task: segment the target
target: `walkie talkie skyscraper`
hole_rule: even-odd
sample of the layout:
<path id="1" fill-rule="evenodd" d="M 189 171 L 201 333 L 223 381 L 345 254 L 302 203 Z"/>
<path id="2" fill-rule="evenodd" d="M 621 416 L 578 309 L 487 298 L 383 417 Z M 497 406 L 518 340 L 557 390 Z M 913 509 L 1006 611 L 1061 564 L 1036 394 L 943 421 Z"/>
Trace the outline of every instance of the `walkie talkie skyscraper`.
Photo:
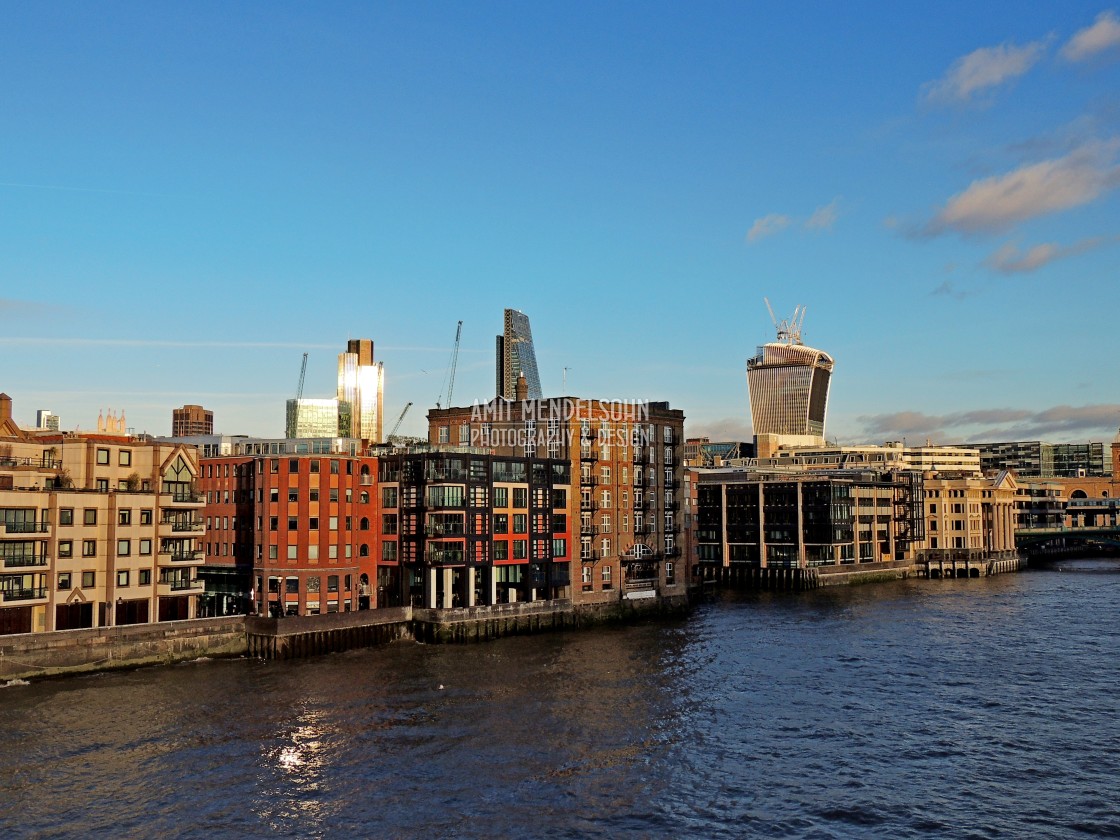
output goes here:
<path id="1" fill-rule="evenodd" d="M 834 365 L 832 357 L 822 351 L 801 344 L 801 328 L 806 308 L 799 306 L 791 319 L 779 322 L 770 311 L 777 333 L 777 340 L 758 347 L 756 355 L 747 361 L 747 376 L 753 429 L 756 436 L 773 436 L 786 439 L 774 441 L 778 445 L 819 445 L 824 443 L 825 424 L 830 380 Z"/>

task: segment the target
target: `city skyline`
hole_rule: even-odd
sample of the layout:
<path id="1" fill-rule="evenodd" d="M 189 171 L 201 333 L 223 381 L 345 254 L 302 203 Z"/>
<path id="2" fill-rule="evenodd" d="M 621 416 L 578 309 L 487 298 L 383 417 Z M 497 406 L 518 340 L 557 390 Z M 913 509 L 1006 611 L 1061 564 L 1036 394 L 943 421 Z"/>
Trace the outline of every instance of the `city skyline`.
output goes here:
<path id="1" fill-rule="evenodd" d="M 385 366 L 385 414 L 415 403 L 400 432 L 420 435 L 445 377 L 457 320 L 464 321 L 454 402 L 486 401 L 493 392 L 493 340 L 507 306 L 531 314 L 543 395 L 665 400 L 685 410 L 687 434 L 742 440 L 750 431 L 745 362 L 772 334 L 764 296 L 781 312 L 806 304 L 805 340 L 837 361 L 828 407 L 828 437 L 841 441 L 1111 440 L 1120 422 L 1109 297 L 1120 263 L 1117 187 L 1120 162 L 1120 16 L 1106 3 L 1073 3 L 1050 9 L 990 3 L 941 6 L 934 15 L 889 4 L 846 8 L 653 5 L 637 18 L 624 6 L 368 8 L 361 5 L 151 9 L 140 4 L 9 9 L 0 66 L 14 82 L 4 96 L 12 130 L 0 174 L 0 277 L 1 389 L 17 398 L 17 422 L 33 427 L 36 408 L 51 408 L 68 428 L 92 428 L 101 409 L 125 410 L 135 429 L 165 435 L 172 407 L 202 403 L 222 433 L 275 435 L 308 351 L 307 398 L 333 396 L 338 348 L 350 337 L 369 336 Z"/>

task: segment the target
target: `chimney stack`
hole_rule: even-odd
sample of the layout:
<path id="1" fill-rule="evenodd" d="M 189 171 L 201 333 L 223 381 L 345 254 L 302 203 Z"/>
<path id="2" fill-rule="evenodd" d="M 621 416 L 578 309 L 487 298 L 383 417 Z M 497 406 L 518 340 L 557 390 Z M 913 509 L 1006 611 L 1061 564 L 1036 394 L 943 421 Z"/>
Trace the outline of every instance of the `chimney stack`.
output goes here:
<path id="1" fill-rule="evenodd" d="M 518 377 L 515 389 L 515 397 L 516 401 L 524 401 L 528 399 L 528 384 L 523 372 Z"/>

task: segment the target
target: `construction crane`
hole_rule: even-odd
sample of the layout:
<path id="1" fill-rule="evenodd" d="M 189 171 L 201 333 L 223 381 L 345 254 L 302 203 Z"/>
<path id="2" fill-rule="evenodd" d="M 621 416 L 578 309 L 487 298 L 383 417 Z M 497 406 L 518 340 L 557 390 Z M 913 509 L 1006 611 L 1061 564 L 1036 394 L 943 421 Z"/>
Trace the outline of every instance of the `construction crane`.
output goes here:
<path id="1" fill-rule="evenodd" d="M 413 403 L 411 401 L 406 404 L 389 434 L 386 440 L 387 443 L 391 443 L 393 438 L 396 434 Z"/>
<path id="2" fill-rule="evenodd" d="M 765 302 L 777 334 L 778 341 L 790 344 L 800 344 L 802 327 L 806 309 L 803 305 L 796 306 L 792 318 L 779 321 L 774 312 L 768 298 L 764 297 Z"/>
<path id="3" fill-rule="evenodd" d="M 457 364 L 457 359 L 460 346 L 461 332 L 463 321 L 459 320 L 457 326 L 455 340 L 448 371 L 446 382 L 447 401 L 449 406 L 451 405 L 453 391 Z M 441 390 L 440 398 L 436 401 L 436 408 L 440 409 L 443 399 L 443 394 Z"/>
<path id="4" fill-rule="evenodd" d="M 294 437 L 298 434 L 299 424 L 298 424 L 300 408 L 300 404 L 304 387 L 308 358 L 308 353 L 304 352 L 302 356 L 302 362 L 295 400 L 295 405 L 293 415 L 293 427 L 290 434 Z"/>

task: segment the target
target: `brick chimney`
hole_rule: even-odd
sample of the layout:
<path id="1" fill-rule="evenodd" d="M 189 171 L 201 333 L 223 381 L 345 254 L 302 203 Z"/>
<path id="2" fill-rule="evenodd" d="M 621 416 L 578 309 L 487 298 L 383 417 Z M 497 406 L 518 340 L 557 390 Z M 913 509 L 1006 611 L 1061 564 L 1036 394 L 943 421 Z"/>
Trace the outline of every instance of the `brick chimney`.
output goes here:
<path id="1" fill-rule="evenodd" d="M 528 399 L 528 389 L 527 380 L 522 372 L 518 377 L 515 388 L 515 401 L 524 401 Z"/>
<path id="2" fill-rule="evenodd" d="M 1 424 L 12 419 L 12 398 L 5 393 L 0 393 L 0 424 Z"/>

